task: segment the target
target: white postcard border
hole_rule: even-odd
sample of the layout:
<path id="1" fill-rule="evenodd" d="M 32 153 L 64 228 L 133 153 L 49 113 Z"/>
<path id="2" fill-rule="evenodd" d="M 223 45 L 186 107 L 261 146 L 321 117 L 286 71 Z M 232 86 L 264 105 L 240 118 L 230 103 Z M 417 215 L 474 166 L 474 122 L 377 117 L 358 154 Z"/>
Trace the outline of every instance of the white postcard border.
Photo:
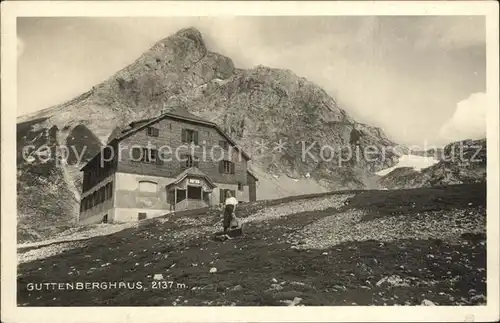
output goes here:
<path id="1" fill-rule="evenodd" d="M 106 1 L 66 1 L 11 1 L 2 3 L 1 22 L 2 40 L 1 54 L 2 66 L 1 155 L 2 201 L 1 205 L 2 259 L 1 273 L 2 281 L 2 321 L 9 322 L 206 322 L 231 322 L 264 321 L 269 322 L 384 321 L 412 322 L 421 321 L 490 321 L 499 319 L 499 186 L 499 126 L 498 3 L 494 1 L 404 2 L 381 1 L 377 2 L 242 2 L 189 1 L 181 2 L 132 1 L 128 2 Z M 488 208 L 487 223 L 487 306 L 385 307 L 346 306 L 327 307 L 142 307 L 17 307 L 16 282 L 16 157 L 16 104 L 17 64 L 16 17 L 29 16 L 92 16 L 96 17 L 169 16 L 199 16 L 220 15 L 227 16 L 250 15 L 439 15 L 485 15 L 487 20 L 487 92 L 488 102 L 487 147 L 488 161 L 487 204 Z"/>

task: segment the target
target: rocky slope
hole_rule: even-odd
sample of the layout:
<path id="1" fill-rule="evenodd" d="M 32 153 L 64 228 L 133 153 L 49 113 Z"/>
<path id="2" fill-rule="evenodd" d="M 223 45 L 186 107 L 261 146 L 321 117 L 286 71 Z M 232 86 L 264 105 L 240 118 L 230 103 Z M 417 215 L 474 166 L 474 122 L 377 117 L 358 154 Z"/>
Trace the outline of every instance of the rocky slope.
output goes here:
<path id="1" fill-rule="evenodd" d="M 83 94 L 67 102 L 18 119 L 18 198 L 19 240 L 39 239 L 53 233 L 53 226 L 69 226 L 76 220 L 81 184 L 81 175 L 78 169 L 107 142 L 110 137 L 133 121 L 154 116 L 179 105 L 186 107 L 190 112 L 215 122 L 227 131 L 253 158 L 251 166 L 260 176 L 258 196 L 269 198 L 311 192 L 320 192 L 328 189 L 373 187 L 376 182 L 371 172 L 392 166 L 398 157 L 388 148 L 395 144 L 384 135 L 383 130 L 367 125 L 359 124 L 364 133 L 363 142 L 379 148 L 373 161 L 339 165 L 339 155 L 346 159 L 346 152 L 336 153 L 330 161 L 320 161 L 321 147 L 326 145 L 339 149 L 347 146 L 350 131 L 356 122 L 320 87 L 288 70 L 273 69 L 261 66 L 246 70 L 236 68 L 230 58 L 208 51 L 197 29 L 188 28 L 159 41 L 134 62 Z M 315 158 L 302 159 L 302 145 L 304 141 L 305 149 L 314 144 L 310 151 Z M 280 139 L 287 144 L 281 152 L 272 149 Z M 61 152 L 60 146 L 68 146 L 68 154 L 56 158 Z M 260 139 L 266 143 L 267 150 L 258 149 L 257 143 Z M 34 146 L 23 153 L 23 149 L 30 145 Z M 328 148 L 324 156 L 331 158 Z M 310 173 L 310 177 L 304 178 L 305 173 Z M 53 158 L 45 158 L 48 154 Z"/>
<path id="2" fill-rule="evenodd" d="M 424 187 L 459 184 L 486 182 L 486 160 L 487 154 L 486 139 L 480 140 L 466 140 L 452 143 L 444 147 L 441 154 L 439 162 L 429 167 L 419 171 L 406 167 L 398 168 L 381 178 L 379 182 L 383 187 L 394 189 Z"/>

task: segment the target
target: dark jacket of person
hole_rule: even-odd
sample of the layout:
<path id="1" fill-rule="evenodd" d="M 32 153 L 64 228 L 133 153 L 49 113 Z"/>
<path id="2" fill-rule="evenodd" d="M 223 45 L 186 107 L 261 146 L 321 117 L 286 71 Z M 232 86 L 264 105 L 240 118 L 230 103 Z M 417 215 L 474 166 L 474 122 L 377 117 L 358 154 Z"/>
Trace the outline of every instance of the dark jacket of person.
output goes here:
<path id="1" fill-rule="evenodd" d="M 230 227 L 231 221 L 235 207 L 234 205 L 225 205 L 224 212 L 223 225 L 224 231 L 227 231 Z"/>

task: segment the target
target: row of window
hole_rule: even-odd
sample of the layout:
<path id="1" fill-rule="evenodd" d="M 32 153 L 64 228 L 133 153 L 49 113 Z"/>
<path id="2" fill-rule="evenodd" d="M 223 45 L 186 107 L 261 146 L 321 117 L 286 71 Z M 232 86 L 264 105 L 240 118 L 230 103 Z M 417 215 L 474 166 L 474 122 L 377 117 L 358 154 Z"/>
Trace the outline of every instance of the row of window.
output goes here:
<path id="1" fill-rule="evenodd" d="M 181 142 L 184 143 L 189 143 L 187 144 L 193 143 L 196 145 L 200 144 L 199 143 L 199 132 L 195 130 L 189 129 L 182 129 L 181 132 Z M 158 137 L 159 135 L 159 129 L 155 127 L 148 127 L 146 130 L 148 136 L 153 137 Z M 226 141 L 222 140 L 220 141 L 219 142 L 219 146 L 223 148 L 224 150 L 228 150 L 229 148 L 229 143 Z M 207 135 L 209 136 L 210 132 L 207 131 Z"/>
<path id="2" fill-rule="evenodd" d="M 134 147 L 136 148 L 132 148 L 131 154 L 131 158 L 135 161 L 139 161 L 145 163 L 149 163 L 161 165 L 163 164 L 163 160 L 161 160 L 165 158 L 158 158 L 159 156 L 158 150 L 154 149 L 142 148 Z"/>
<path id="3" fill-rule="evenodd" d="M 165 157 L 159 158 L 158 150 L 154 149 L 142 148 L 135 147 L 132 151 L 132 159 L 135 161 L 139 161 L 145 163 L 160 165 L 164 163 L 162 159 L 168 159 Z M 180 163 L 180 168 L 184 168 L 199 167 L 199 158 L 191 155 L 182 155 Z M 235 164 L 228 160 L 223 160 L 219 162 L 219 173 L 234 174 L 235 172 Z"/>
<path id="4" fill-rule="evenodd" d="M 80 212 L 83 212 L 96 206 L 111 198 L 112 198 L 113 192 L 113 185 L 112 181 L 86 197 L 82 199 L 82 200 L 80 204 Z"/>
<path id="5" fill-rule="evenodd" d="M 83 192 L 89 189 L 93 186 L 98 182 L 110 175 L 112 170 L 112 163 L 108 161 L 101 166 L 100 159 L 96 159 L 93 166 L 89 170 L 84 172 L 83 185 Z M 104 150 L 105 158 L 110 158 L 105 156 L 109 154 L 107 149 Z"/>

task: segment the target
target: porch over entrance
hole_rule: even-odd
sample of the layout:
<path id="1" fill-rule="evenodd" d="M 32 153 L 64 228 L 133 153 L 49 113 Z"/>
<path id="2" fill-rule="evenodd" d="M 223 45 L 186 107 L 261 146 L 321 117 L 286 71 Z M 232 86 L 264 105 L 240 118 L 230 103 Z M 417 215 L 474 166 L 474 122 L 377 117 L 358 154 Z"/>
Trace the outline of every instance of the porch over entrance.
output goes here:
<path id="1" fill-rule="evenodd" d="M 202 171 L 195 167 L 187 169 L 177 176 L 173 182 L 167 185 L 167 198 L 171 207 L 171 211 L 176 211 L 201 208 L 213 205 L 212 198 L 213 189 L 217 186 Z"/>

